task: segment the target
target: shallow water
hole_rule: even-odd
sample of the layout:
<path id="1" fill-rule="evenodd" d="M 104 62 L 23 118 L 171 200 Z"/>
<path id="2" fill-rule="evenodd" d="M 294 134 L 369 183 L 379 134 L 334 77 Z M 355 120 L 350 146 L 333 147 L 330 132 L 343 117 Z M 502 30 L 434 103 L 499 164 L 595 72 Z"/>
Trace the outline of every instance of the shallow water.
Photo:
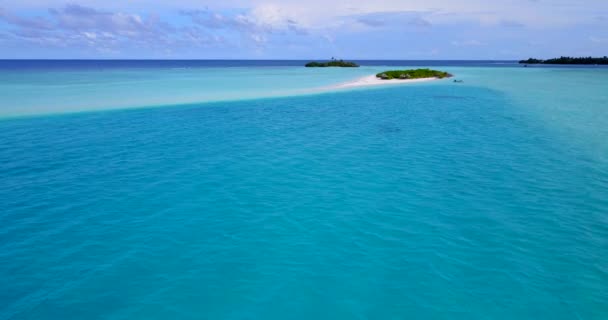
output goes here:
<path id="1" fill-rule="evenodd" d="M 0 121 L 0 308 L 0 319 L 375 319 L 606 319 L 608 310 L 608 69 L 451 67 L 448 66 L 464 84 L 449 81 L 298 96 L 153 108 L 6 119 Z M 93 75 L 82 69 L 74 84 L 61 80 L 62 91 L 85 97 L 80 106 L 109 103 L 104 90 L 126 95 L 156 87 L 149 95 L 158 100 L 172 90 L 195 93 L 183 86 L 161 87 L 171 79 L 193 84 L 182 74 L 159 72 L 151 87 L 132 76 L 152 70 L 110 70 L 111 77 Z M 311 80 L 296 67 L 215 69 L 216 74 L 248 74 L 240 85 L 250 84 L 255 97 L 269 96 L 261 84 L 246 79 L 257 72 L 260 80 L 291 73 L 302 80 L 280 84 L 298 91 L 298 82 L 314 87 L 347 79 L 350 75 L 320 69 Z M 51 88 L 44 92 L 49 110 L 27 103 L 7 107 L 10 99 L 0 98 L 2 110 L 41 112 L 79 110 L 69 94 L 53 96 Z M 36 85 L 29 74 L 8 83 L 26 87 Z M 97 90 L 83 92 L 83 76 Z M 15 101 L 33 101 L 13 90 Z M 232 91 L 210 80 L 223 95 Z M 52 77 L 38 76 L 46 87 Z M 121 86 L 119 73 L 129 73 Z"/>
<path id="2" fill-rule="evenodd" d="M 491 66 L 495 69 L 500 67 L 513 66 L 513 62 L 453 61 L 364 61 L 362 68 L 303 68 L 304 61 L 165 61 L 109 60 L 105 61 L 57 60 L 0 60 L 0 117 L 47 114 L 169 105 L 301 95 L 321 92 L 334 85 L 380 72 L 390 68 L 402 67 L 406 62 L 409 67 L 426 67 L 436 65 L 441 68 L 459 66 Z"/>

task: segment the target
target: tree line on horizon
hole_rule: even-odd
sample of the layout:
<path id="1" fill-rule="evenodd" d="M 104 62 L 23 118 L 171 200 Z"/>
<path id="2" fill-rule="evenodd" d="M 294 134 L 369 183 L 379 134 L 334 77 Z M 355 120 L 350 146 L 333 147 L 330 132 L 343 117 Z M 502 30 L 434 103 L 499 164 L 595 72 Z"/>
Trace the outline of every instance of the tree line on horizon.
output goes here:
<path id="1" fill-rule="evenodd" d="M 608 65 L 608 56 L 600 57 L 573 57 L 561 56 L 563 57 L 544 60 L 532 58 L 525 60 L 518 61 L 521 64 L 567 64 L 590 65 Z"/>
<path id="2" fill-rule="evenodd" d="M 305 67 L 359 67 L 358 63 L 341 60 L 343 59 L 337 60 L 332 57 L 333 58 L 329 61 L 325 62 L 315 62 L 317 61 L 310 62 L 305 65 Z"/>

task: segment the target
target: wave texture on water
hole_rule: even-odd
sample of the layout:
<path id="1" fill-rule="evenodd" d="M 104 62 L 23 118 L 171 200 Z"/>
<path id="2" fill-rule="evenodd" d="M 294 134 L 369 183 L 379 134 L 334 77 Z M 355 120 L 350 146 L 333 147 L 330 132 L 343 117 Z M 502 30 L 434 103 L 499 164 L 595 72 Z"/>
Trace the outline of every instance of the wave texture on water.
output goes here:
<path id="1" fill-rule="evenodd" d="M 0 123 L 0 289 L 0 319 L 356 319 L 604 319 L 608 314 L 608 217 L 608 162 L 588 151 L 587 146 L 566 138 L 537 119 L 533 109 L 520 108 L 514 98 L 492 89 L 443 83 L 430 86 L 405 86 L 303 97 L 215 103 L 209 105 L 5 120 Z"/>

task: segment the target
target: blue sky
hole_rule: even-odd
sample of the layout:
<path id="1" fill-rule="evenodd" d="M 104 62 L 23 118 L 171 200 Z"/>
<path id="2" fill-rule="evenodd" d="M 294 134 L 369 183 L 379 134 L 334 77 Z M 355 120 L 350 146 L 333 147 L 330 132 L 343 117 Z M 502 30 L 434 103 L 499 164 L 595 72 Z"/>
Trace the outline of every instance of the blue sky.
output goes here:
<path id="1" fill-rule="evenodd" d="M 198 1 L 194 0 L 125 0 L 121 1 L 99 0 L 2 0 L 0 4 L 0 58 L 100 58 L 219 59 L 301 59 L 339 57 L 349 59 L 517 59 L 531 57 L 543 58 L 563 55 L 584 56 L 608 56 L 608 0 L 504 0 L 494 1 L 470 0 L 382 0 L 378 1 L 332 0 L 265 1 L 249 0 Z"/>

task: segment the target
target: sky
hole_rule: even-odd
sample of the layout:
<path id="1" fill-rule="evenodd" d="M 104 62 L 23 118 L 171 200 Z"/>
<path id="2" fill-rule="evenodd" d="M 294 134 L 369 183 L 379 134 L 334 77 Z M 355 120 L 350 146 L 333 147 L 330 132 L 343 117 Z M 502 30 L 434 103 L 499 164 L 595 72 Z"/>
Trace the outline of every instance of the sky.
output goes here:
<path id="1" fill-rule="evenodd" d="M 533 57 L 547 58 L 565 55 L 574 56 L 608 56 L 608 0 L 309 0 L 224 0 L 220 1 L 190 0 L 0 0 L 0 58 L 89 59 L 327 59 L 333 57 L 347 59 L 476 59 L 509 60 Z"/>

